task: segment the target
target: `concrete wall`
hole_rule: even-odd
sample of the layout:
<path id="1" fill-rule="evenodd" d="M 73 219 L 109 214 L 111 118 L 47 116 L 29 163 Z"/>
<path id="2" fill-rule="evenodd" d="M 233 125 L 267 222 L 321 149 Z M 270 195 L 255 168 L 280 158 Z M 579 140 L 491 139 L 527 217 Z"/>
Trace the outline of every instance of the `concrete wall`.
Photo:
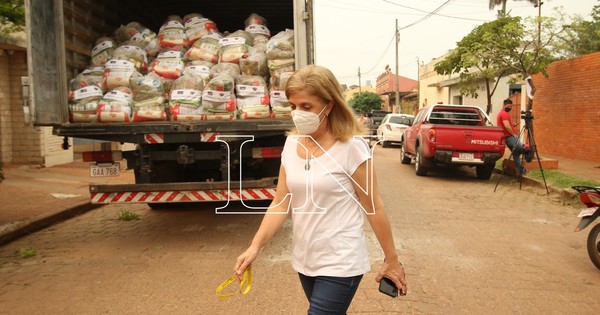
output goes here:
<path id="1" fill-rule="evenodd" d="M 24 102 L 22 92 L 21 77 L 27 76 L 27 58 L 25 50 L 14 50 L 0 49 L 0 160 L 4 163 L 41 165 L 46 167 L 73 161 L 73 155 L 72 150 L 61 150 L 62 138 L 53 136 L 51 132 L 51 127 L 34 127 L 30 124 L 26 124 L 23 112 Z"/>

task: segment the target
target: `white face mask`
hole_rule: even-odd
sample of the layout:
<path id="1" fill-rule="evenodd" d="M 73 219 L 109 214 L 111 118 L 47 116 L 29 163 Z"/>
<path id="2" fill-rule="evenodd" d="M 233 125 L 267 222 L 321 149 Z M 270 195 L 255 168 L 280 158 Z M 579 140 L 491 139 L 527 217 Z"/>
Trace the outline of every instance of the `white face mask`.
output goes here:
<path id="1" fill-rule="evenodd" d="M 298 134 L 303 135 L 308 135 L 314 133 L 318 128 L 324 119 L 322 120 L 319 119 L 319 115 L 324 111 L 327 106 L 326 106 L 317 114 L 311 112 L 300 110 L 293 110 L 291 113 L 292 119 L 296 127 Z"/>

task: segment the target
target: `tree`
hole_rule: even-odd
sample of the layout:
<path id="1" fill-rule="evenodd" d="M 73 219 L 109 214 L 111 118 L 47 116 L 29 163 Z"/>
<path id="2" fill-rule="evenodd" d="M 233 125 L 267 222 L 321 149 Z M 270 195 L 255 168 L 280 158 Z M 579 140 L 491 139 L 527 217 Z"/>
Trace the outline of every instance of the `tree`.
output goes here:
<path id="1" fill-rule="evenodd" d="M 368 92 L 363 92 L 354 94 L 352 98 L 349 102 L 350 107 L 357 113 L 364 113 L 369 112 L 372 110 L 380 110 L 382 105 L 383 101 L 379 95 L 373 92 Z"/>
<path id="2" fill-rule="evenodd" d="M 498 10 L 498 17 L 505 17 L 507 14 L 506 10 L 506 6 L 507 0 L 488 0 L 489 2 L 489 10 L 493 10 L 494 8 L 498 6 L 502 6 L 501 10 Z M 538 5 L 538 0 L 513 0 L 516 1 L 527 1 L 534 5 Z"/>
<path id="3" fill-rule="evenodd" d="M 566 31 L 560 38 L 563 43 L 563 52 L 566 57 L 575 57 L 594 52 L 600 51 L 600 5 L 595 5 L 591 11 L 592 21 L 585 21 L 580 17 L 576 17 L 574 21 L 566 27 Z"/>
<path id="4" fill-rule="evenodd" d="M 522 80 L 536 73 L 544 73 L 547 66 L 558 57 L 557 34 L 563 31 L 562 27 L 556 27 L 556 19 L 548 18 L 532 19 L 528 18 L 525 23 L 527 27 L 523 24 L 520 17 L 511 17 L 507 16 L 481 25 L 477 27 L 457 44 L 457 48 L 451 52 L 449 56 L 435 66 L 436 72 L 443 75 L 459 73 L 460 79 L 458 85 L 462 94 L 477 98 L 479 85 L 483 81 L 486 87 L 487 105 L 486 111 L 489 115 L 492 106 L 491 99 L 497 87 L 501 77 L 508 76 L 512 83 Z M 538 33 L 537 21 L 542 21 L 542 32 Z"/>
<path id="5" fill-rule="evenodd" d="M 4 0 L 0 2 L 0 27 L 4 36 L 12 32 L 24 30 L 22 29 L 25 24 L 24 0 Z"/>

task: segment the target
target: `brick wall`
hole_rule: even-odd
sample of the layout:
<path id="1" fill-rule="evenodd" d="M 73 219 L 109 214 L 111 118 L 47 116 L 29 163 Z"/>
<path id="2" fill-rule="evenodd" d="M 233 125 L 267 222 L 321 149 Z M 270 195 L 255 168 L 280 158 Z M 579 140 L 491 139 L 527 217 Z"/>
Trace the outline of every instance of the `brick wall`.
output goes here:
<path id="1" fill-rule="evenodd" d="M 9 62 L 9 56 L 3 53 L 0 57 L 0 162 L 4 162 L 4 163 L 12 161 L 12 139 L 11 130 L 12 126 L 11 103 L 10 97 Z"/>
<path id="2" fill-rule="evenodd" d="M 600 51 L 577 58 L 554 62 L 547 68 L 548 78 L 540 74 L 532 76 L 536 91 L 532 108 L 535 138 L 540 156 L 551 154 L 568 158 L 600 162 L 600 86 Z"/>

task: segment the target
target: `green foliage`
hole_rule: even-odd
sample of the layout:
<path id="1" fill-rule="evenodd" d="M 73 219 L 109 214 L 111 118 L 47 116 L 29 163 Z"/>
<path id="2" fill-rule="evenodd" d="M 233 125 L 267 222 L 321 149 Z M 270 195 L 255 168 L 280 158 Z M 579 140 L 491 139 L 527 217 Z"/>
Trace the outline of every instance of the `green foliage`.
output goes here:
<path id="1" fill-rule="evenodd" d="M 0 3 L 0 25 L 2 28 L 2 35 L 5 35 L 15 31 L 21 31 L 25 23 L 24 0 L 2 0 Z"/>
<path id="2" fill-rule="evenodd" d="M 371 110 L 380 110 L 382 105 L 383 101 L 379 95 L 373 92 L 362 92 L 354 94 L 352 98 L 349 102 L 349 106 L 357 113 L 362 113 L 371 112 Z"/>
<path id="3" fill-rule="evenodd" d="M 123 210 L 119 213 L 118 220 L 126 221 L 139 220 L 140 220 L 141 216 L 140 215 L 135 213 L 128 210 Z"/>
<path id="4" fill-rule="evenodd" d="M 580 17 L 576 17 L 572 23 L 566 26 L 566 31 L 564 35 L 560 37 L 562 41 L 565 57 L 575 57 L 594 52 L 600 51 L 600 5 L 595 5 L 591 13 L 592 21 L 588 21 L 584 20 Z"/>
<path id="5" fill-rule="evenodd" d="M 19 256 L 23 259 L 26 259 L 37 255 L 37 250 L 34 248 L 20 248 L 18 252 Z"/>
<path id="6" fill-rule="evenodd" d="M 569 188 L 573 186 L 580 185 L 595 186 L 593 187 L 600 186 L 600 182 L 595 181 L 581 178 L 574 176 L 564 174 L 559 171 L 549 170 L 544 170 L 544 174 L 543 178 L 540 169 L 535 169 L 530 172 L 527 176 L 539 180 L 543 180 L 544 177 L 547 183 L 552 186 L 560 188 Z"/>

